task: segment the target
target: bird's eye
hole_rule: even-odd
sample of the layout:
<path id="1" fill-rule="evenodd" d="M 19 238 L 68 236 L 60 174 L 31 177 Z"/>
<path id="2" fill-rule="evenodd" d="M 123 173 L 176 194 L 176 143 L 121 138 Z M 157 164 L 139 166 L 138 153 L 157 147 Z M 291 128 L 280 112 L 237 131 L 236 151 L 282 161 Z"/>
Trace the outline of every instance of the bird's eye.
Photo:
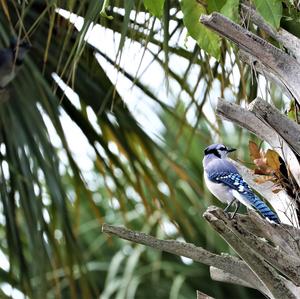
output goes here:
<path id="1" fill-rule="evenodd" d="M 222 147 L 218 150 L 225 151 L 227 149 L 224 147 Z"/>

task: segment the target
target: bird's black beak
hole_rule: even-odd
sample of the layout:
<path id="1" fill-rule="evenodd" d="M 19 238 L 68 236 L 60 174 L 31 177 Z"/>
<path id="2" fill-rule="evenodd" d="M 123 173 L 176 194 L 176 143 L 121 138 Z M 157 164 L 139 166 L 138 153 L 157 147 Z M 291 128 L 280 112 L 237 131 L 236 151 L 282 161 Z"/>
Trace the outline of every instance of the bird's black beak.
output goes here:
<path id="1" fill-rule="evenodd" d="M 236 149 L 234 148 L 227 148 L 227 151 L 230 152 L 236 151 Z"/>

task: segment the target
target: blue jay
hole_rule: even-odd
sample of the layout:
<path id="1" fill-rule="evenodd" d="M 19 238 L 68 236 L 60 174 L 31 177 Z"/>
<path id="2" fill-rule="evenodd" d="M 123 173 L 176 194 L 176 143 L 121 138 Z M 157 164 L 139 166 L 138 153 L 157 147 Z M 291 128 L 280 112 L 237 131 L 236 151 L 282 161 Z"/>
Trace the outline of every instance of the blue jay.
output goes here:
<path id="1" fill-rule="evenodd" d="M 17 72 L 22 64 L 26 54 L 30 47 L 28 43 L 26 42 L 20 42 L 19 44 L 14 40 L 10 42 L 10 47 L 6 48 L 0 49 L 0 89 L 2 89 L 6 87 L 15 77 Z"/>
<path id="2" fill-rule="evenodd" d="M 251 209 L 255 209 L 261 213 L 266 218 L 276 223 L 280 223 L 278 216 L 259 198 L 253 193 L 251 189 L 243 179 L 233 164 L 226 159 L 228 153 L 235 151 L 235 149 L 227 147 L 221 144 L 212 144 L 205 149 L 203 162 L 205 182 L 210 192 L 222 202 L 227 203 L 227 207 L 223 210 L 226 212 L 234 202 L 236 204 L 236 208 L 233 214 L 232 218 L 234 217 L 241 203 Z"/>

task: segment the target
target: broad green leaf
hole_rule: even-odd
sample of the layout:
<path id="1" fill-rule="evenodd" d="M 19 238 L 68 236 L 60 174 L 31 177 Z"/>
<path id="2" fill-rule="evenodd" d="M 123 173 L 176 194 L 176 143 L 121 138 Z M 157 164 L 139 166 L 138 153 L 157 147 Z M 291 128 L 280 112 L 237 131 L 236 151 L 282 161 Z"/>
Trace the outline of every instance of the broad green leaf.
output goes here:
<path id="1" fill-rule="evenodd" d="M 265 20 L 265 21 L 271 25 L 276 28 L 279 28 L 282 15 L 282 2 L 279 0 L 253 0 L 257 10 Z"/>
<path id="2" fill-rule="evenodd" d="M 235 22 L 238 22 L 239 18 L 239 10 L 238 12 L 239 4 L 239 0 L 227 0 L 225 4 L 222 8 L 220 12 L 222 14 L 230 19 Z"/>
<path id="3" fill-rule="evenodd" d="M 163 12 L 164 0 L 144 0 L 144 4 L 146 8 L 147 9 L 155 16 L 159 18 L 161 17 Z"/>
<path id="4" fill-rule="evenodd" d="M 226 2 L 226 0 L 208 0 L 207 3 L 207 11 L 209 14 L 215 11 L 220 12 L 222 8 Z"/>
<path id="5" fill-rule="evenodd" d="M 194 0 L 181 0 L 181 6 L 183 14 L 183 20 L 186 27 L 190 36 L 194 38 L 197 42 L 199 46 L 209 54 L 213 56 L 217 59 L 219 59 L 220 53 L 220 40 L 219 36 L 212 31 L 208 29 L 200 23 L 199 19 L 202 14 L 207 14 L 206 10 L 204 6 L 198 2 Z"/>

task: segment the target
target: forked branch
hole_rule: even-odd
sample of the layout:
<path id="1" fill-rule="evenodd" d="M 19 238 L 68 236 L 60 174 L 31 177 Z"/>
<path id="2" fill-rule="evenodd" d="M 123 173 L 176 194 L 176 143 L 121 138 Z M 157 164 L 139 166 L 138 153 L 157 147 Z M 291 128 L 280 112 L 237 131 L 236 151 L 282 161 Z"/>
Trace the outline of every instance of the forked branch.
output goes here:
<path id="1" fill-rule="evenodd" d="M 225 281 L 255 288 L 271 298 L 282 298 L 283 294 L 288 298 L 296 298 L 300 293 L 296 284 L 298 284 L 297 269 L 298 259 L 293 255 L 283 257 L 284 255 L 280 244 L 285 244 L 289 247 L 289 241 L 285 239 L 281 240 L 280 236 L 282 233 L 280 229 L 286 229 L 285 233 L 289 234 L 289 227 L 277 227 L 279 231 L 276 236 L 276 228 L 272 231 L 273 226 L 259 217 L 251 216 L 239 216 L 233 221 L 229 220 L 221 209 L 215 207 L 211 207 L 205 212 L 204 216 L 218 233 L 229 243 L 244 260 L 244 261 L 232 256 L 215 254 L 192 244 L 170 240 L 160 240 L 144 233 L 134 231 L 121 227 L 104 224 L 102 230 L 106 233 L 115 235 L 121 238 L 141 244 L 163 251 L 190 258 L 198 262 L 211 266 L 211 275 L 213 279 Z M 276 248 L 269 243 L 256 238 L 252 233 L 260 230 L 262 236 L 269 237 L 272 230 L 271 242 L 279 241 Z M 280 275 L 275 269 L 279 269 L 284 274 L 290 277 L 295 283 L 288 282 L 285 278 Z M 245 223 L 250 223 L 248 231 Z M 262 276 L 264 277 L 263 281 L 257 278 Z M 265 227 L 261 222 L 266 223 Z M 292 234 L 294 229 L 291 226 Z M 266 232 L 263 231 L 266 226 Z"/>

